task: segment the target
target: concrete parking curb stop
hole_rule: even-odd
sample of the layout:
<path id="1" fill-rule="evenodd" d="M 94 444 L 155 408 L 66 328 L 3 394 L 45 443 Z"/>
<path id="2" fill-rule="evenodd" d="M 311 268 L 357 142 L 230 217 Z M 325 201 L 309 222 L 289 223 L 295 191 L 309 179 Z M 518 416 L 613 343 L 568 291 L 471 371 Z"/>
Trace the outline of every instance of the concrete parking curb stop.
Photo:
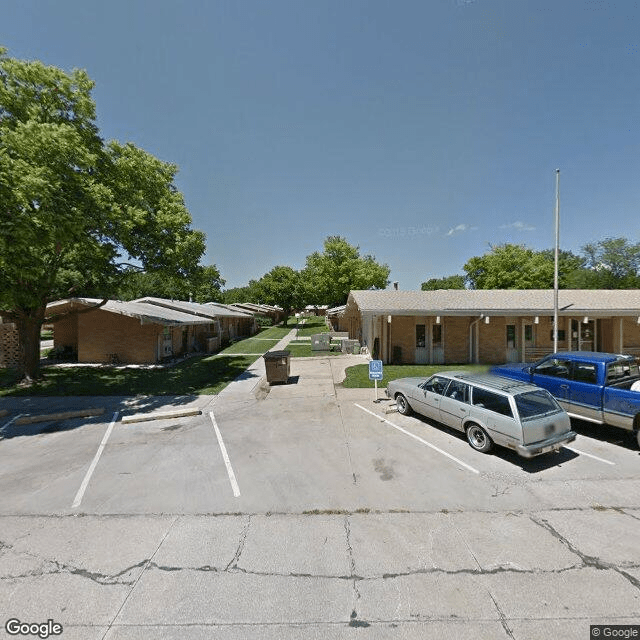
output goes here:
<path id="1" fill-rule="evenodd" d="M 31 415 L 22 416 L 15 420 L 15 425 L 21 425 L 58 420 L 63 420 L 82 417 L 95 417 L 103 414 L 106 408 L 102 407 L 100 408 L 94 408 L 79 410 L 74 410 L 49 414 Z"/>
<path id="2" fill-rule="evenodd" d="M 167 412 L 144 414 L 140 414 L 125 416 L 122 418 L 121 423 L 126 424 L 155 420 L 171 419 L 183 417 L 188 417 L 202 415 L 202 410 L 197 408 L 195 409 L 185 409 Z"/>

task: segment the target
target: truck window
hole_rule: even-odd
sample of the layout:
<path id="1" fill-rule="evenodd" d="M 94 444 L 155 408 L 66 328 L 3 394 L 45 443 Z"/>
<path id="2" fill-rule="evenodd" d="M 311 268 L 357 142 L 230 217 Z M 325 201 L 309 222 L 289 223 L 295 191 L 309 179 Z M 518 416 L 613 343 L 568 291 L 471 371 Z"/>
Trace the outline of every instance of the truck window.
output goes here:
<path id="1" fill-rule="evenodd" d="M 607 385 L 622 381 L 626 379 L 640 377 L 640 373 L 637 360 L 630 357 L 625 357 L 607 365 Z"/>
<path id="2" fill-rule="evenodd" d="M 572 379 L 577 382 L 592 384 L 597 384 L 597 368 L 596 364 L 577 361 L 573 363 Z"/>
<path id="3" fill-rule="evenodd" d="M 508 397 L 480 388 L 472 387 L 472 405 L 480 406 L 505 416 L 513 417 L 513 415 Z"/>
<path id="4" fill-rule="evenodd" d="M 558 358 L 550 358 L 545 360 L 536 366 L 533 370 L 534 374 L 564 378 L 568 378 L 571 365 L 571 361 Z"/>

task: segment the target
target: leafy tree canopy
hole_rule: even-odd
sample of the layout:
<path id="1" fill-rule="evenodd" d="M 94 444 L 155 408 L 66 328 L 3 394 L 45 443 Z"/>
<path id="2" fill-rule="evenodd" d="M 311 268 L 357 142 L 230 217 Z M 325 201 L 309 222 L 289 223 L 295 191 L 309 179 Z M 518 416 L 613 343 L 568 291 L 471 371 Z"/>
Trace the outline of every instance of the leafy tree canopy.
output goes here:
<path id="1" fill-rule="evenodd" d="M 0 244 L 0 315 L 17 324 L 23 358 L 22 369 L 28 379 L 38 374 L 39 334 L 48 301 L 79 294 L 106 298 L 116 291 L 121 276 L 136 264 L 142 269 L 186 277 L 195 269 L 204 250 L 204 234 L 191 229 L 191 218 L 173 182 L 177 169 L 131 144 L 105 143 L 99 135 L 91 93 L 94 84 L 85 72 L 77 69 L 69 73 L 45 64 L 8 58 L 5 49 L 0 49 Z"/>
<path id="2" fill-rule="evenodd" d="M 583 247 L 584 263 L 585 267 L 579 275 L 581 288 L 600 289 L 623 289 L 640 287 L 640 243 L 631 243 L 627 238 L 608 238 L 595 243 L 589 243 Z"/>
<path id="3" fill-rule="evenodd" d="M 293 310 L 301 306 L 302 301 L 301 288 L 301 276 L 299 272 L 288 266 L 276 266 L 259 280 L 255 286 L 260 302 L 281 307 L 284 312 L 286 325 L 287 318 Z"/>
<path id="4" fill-rule="evenodd" d="M 421 284 L 421 290 L 426 291 L 449 289 L 465 289 L 465 277 L 461 275 L 454 275 L 441 278 L 432 278 Z"/>
<path id="5" fill-rule="evenodd" d="M 187 278 L 167 274 L 157 271 L 151 271 L 147 272 L 134 269 L 129 270 L 124 276 L 118 291 L 117 297 L 122 300 L 132 300 L 143 297 L 157 297 L 178 300 L 191 300 L 202 303 L 211 302 L 222 302 L 223 298 L 221 291 L 224 281 L 215 265 L 196 267 Z"/>
<path id="6" fill-rule="evenodd" d="M 506 244 L 492 246 L 490 251 L 482 256 L 470 258 L 464 266 L 467 281 L 472 289 L 541 289 L 553 287 L 554 273 L 554 263 L 541 253 L 528 248 L 523 245 Z"/>
<path id="7" fill-rule="evenodd" d="M 307 257 L 305 267 L 302 272 L 302 280 L 304 284 L 304 300 L 309 304 L 321 304 L 336 305 L 345 304 L 350 290 L 377 288 L 382 289 L 388 287 L 390 270 L 387 264 L 378 264 L 372 255 L 360 256 L 359 247 L 350 245 L 345 238 L 338 236 L 329 236 L 324 242 L 324 249 L 323 253 L 315 252 Z"/>

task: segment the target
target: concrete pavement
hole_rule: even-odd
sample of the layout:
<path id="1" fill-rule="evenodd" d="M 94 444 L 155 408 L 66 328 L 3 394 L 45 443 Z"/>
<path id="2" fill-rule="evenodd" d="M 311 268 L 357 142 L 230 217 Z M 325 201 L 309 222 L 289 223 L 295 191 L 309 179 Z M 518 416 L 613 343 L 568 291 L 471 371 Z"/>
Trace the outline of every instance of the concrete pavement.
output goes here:
<path id="1" fill-rule="evenodd" d="M 73 429 L 29 437 L 16 437 L 0 442 L 0 625 L 12 616 L 27 621 L 58 620 L 64 627 L 63 638 L 123 640 L 151 637 L 172 640 L 184 639 L 429 638 L 532 640 L 589 638 L 589 624 L 640 624 L 640 483 L 637 472 L 639 451 L 608 439 L 580 435 L 573 450 L 528 462 L 507 451 L 484 456 L 472 450 L 461 435 L 414 417 L 383 413 L 383 404 L 373 404 L 373 389 L 343 389 L 344 368 L 367 360 L 359 356 L 291 359 L 291 384 L 263 387 L 260 364 L 227 392 L 211 398 L 175 397 L 172 406 L 198 406 L 203 415 L 128 425 L 116 422 L 78 510 L 70 507 L 91 460 L 109 428 L 105 418 L 71 422 Z M 234 495 L 209 412 L 213 412 L 241 493 Z M 160 410 L 155 399 L 147 399 L 138 408 Z"/>

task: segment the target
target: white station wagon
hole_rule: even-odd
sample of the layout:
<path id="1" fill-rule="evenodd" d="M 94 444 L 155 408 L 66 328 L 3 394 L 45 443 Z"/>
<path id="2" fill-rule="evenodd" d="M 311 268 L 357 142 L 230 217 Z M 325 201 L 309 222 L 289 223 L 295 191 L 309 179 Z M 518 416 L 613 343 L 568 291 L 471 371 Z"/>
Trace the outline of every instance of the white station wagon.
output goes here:
<path id="1" fill-rule="evenodd" d="M 465 432 L 469 443 L 477 451 L 488 452 L 494 443 L 516 451 L 520 455 L 528 458 L 558 449 L 577 438 L 571 427 L 570 418 L 549 392 L 534 385 L 489 374 L 472 374 L 460 372 L 442 372 L 427 378 L 403 378 L 391 381 L 386 390 L 387 396 L 395 400 L 399 413 L 406 415 L 412 411 L 453 428 Z"/>

